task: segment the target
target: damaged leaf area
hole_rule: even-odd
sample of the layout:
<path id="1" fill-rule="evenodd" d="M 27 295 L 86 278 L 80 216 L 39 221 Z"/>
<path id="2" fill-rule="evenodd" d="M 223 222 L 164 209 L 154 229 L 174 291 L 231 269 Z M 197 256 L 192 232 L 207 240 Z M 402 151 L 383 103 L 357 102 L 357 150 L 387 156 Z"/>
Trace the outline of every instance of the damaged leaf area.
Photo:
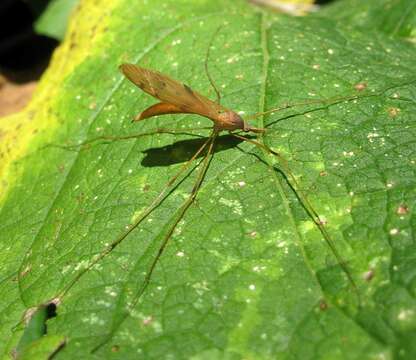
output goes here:
<path id="1" fill-rule="evenodd" d="M 0 311 L 1 355 L 15 354 L 27 333 L 27 310 L 42 308 L 43 304 L 56 304 L 54 317 L 44 317 L 41 335 L 25 345 L 26 354 L 53 354 L 55 358 L 186 359 L 338 359 L 411 358 L 416 352 L 413 342 L 416 327 L 414 218 L 416 157 L 415 150 L 416 82 L 414 61 L 416 50 L 411 42 L 382 33 L 368 33 L 362 23 L 343 25 L 320 14 L 296 17 L 268 12 L 241 1 L 113 1 L 110 8 L 102 1 L 82 1 L 70 23 L 67 37 L 51 63 L 28 110 L 0 121 L 0 182 L 0 252 L 2 271 Z M 245 118 L 278 106 L 284 109 L 248 120 L 251 126 L 267 129 L 265 133 L 248 136 L 277 152 L 281 158 L 223 132 L 216 139 L 208 169 L 192 202 L 188 201 L 205 160 L 202 152 L 169 189 L 166 185 L 209 137 L 210 129 L 196 132 L 190 129 L 212 126 L 211 120 L 191 114 L 165 115 L 134 123 L 130 120 L 156 101 L 126 80 L 117 68 L 124 62 L 159 71 L 213 100 L 217 97 L 204 68 L 209 47 L 208 71 L 221 94 L 222 105 Z M 134 136 L 162 128 L 166 130 L 150 136 Z M 163 243 L 164 252 L 156 258 Z"/>

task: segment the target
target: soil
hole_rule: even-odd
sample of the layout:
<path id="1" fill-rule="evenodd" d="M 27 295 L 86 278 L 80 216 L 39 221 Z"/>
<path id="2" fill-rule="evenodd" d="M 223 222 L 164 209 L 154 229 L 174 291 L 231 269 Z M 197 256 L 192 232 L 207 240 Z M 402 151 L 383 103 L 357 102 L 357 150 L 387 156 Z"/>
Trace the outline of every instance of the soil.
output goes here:
<path id="1" fill-rule="evenodd" d="M 0 73 L 0 118 L 7 115 L 18 112 L 24 108 L 30 100 L 32 98 L 32 94 L 36 87 L 38 81 L 32 81 L 22 84 L 14 83 L 4 77 Z"/>

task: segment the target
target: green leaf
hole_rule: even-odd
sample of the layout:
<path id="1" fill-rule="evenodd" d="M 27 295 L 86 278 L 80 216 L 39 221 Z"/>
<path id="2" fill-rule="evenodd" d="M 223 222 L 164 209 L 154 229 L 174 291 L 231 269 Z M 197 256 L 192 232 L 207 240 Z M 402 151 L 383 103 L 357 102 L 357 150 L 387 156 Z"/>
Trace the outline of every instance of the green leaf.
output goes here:
<path id="1" fill-rule="evenodd" d="M 17 347 L 17 353 L 21 352 L 32 343 L 42 337 L 46 332 L 46 325 L 45 323 L 47 319 L 48 312 L 46 306 L 41 306 L 40 308 L 27 312 L 31 315 L 29 319 L 25 328 L 25 331 L 22 336 Z"/>
<path id="2" fill-rule="evenodd" d="M 78 4 L 79 0 L 52 0 L 42 12 L 38 18 L 35 23 L 35 31 L 40 34 L 54 38 L 59 40 L 63 40 L 67 27 L 68 20 L 71 13 L 77 4 Z"/>
<path id="3" fill-rule="evenodd" d="M 52 335 L 50 336 L 45 336 L 37 340 L 30 345 L 18 358 L 20 360 L 42 360 L 51 359 L 53 355 L 57 353 L 59 349 L 63 347 L 65 343 L 64 336 Z"/>
<path id="4" fill-rule="evenodd" d="M 293 17 L 266 13 L 241 1 L 116 1 L 85 1 L 70 25 L 68 38 L 59 49 L 28 110 L 0 122 L 1 184 L 0 237 L 2 272 L 0 312 L 1 350 L 5 356 L 15 348 L 23 332 L 22 316 L 27 309 L 54 301 L 58 315 L 47 321 L 47 335 L 66 339 L 66 345 L 55 355 L 57 359 L 89 358 L 93 349 L 99 358 L 252 359 L 337 359 L 414 358 L 416 351 L 413 340 L 416 332 L 414 216 L 415 196 L 415 49 L 412 43 L 380 33 L 376 35 L 325 16 Z M 268 129 L 261 140 L 285 157 L 297 183 L 287 174 L 285 163 L 250 144 L 221 134 L 215 154 L 195 201 L 181 218 L 180 210 L 196 182 L 198 168 L 190 172 L 152 213 L 115 248 L 110 245 L 141 215 L 199 145 L 198 139 L 188 134 L 165 134 L 121 140 L 95 141 L 84 147 L 71 146 L 103 135 L 124 137 L 158 128 L 182 129 L 213 125 L 210 120 L 192 115 L 167 115 L 132 124 L 130 119 L 156 101 L 125 80 L 117 68 L 123 62 L 136 63 L 172 76 L 214 100 L 215 96 L 203 68 L 210 40 L 220 26 L 210 51 L 209 72 L 222 93 L 222 105 L 248 115 L 290 103 L 308 102 L 249 122 Z M 163 241 L 169 240 L 140 298 L 149 270 Z M 338 260 L 322 234 L 324 228 L 344 263 Z M 354 279 L 361 302 L 346 275 L 345 267 Z M 315 223 L 305 195 L 322 223 Z"/>
<path id="5" fill-rule="evenodd" d="M 324 15 L 333 18 L 337 19 L 343 23 L 359 27 L 363 31 L 368 31 L 377 33 L 380 32 L 391 35 L 414 39 L 416 35 L 416 3 L 411 0 L 369 0 L 365 1 L 357 0 L 352 0 L 335 1 L 329 6 L 325 7 L 320 15 Z"/>

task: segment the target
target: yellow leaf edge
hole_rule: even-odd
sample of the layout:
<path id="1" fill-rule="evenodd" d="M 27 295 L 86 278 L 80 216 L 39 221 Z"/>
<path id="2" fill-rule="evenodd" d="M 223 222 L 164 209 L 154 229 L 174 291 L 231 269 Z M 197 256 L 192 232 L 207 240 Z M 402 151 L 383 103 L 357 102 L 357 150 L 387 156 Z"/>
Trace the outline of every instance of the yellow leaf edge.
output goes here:
<path id="1" fill-rule="evenodd" d="M 111 20 L 110 15 L 115 8 L 119 7 L 123 0 L 117 0 L 110 2 L 103 0 L 82 0 L 74 10 L 70 19 L 67 32 L 64 40 L 60 46 L 55 50 L 48 68 L 41 78 L 31 101 L 23 111 L 4 117 L 0 119 L 0 207 L 4 202 L 7 196 L 25 169 L 20 166 L 12 166 L 21 159 L 33 153 L 39 134 L 50 136 L 59 126 L 58 120 L 51 110 L 59 100 L 59 95 L 61 90 L 60 85 L 74 70 L 78 66 L 95 51 L 100 48 L 104 40 L 103 35 Z"/>

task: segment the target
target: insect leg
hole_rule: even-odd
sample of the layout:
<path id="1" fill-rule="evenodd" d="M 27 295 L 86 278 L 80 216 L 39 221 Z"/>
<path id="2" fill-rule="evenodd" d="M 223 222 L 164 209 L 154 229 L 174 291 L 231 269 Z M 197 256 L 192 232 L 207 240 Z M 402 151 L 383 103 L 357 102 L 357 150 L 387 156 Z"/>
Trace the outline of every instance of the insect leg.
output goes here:
<path id="1" fill-rule="evenodd" d="M 193 132 L 204 130 L 212 129 L 212 127 L 201 127 L 197 128 L 175 129 L 158 128 L 152 131 L 122 136 L 118 136 L 104 135 L 96 137 L 74 145 L 48 145 L 50 146 L 62 148 L 68 150 L 75 150 L 79 148 L 86 147 L 95 142 L 102 141 L 113 141 L 126 140 L 138 138 L 146 136 L 151 136 L 159 134 L 182 135 L 186 135 L 203 138 L 205 136 L 198 134 L 193 134 Z"/>
<path id="2" fill-rule="evenodd" d="M 267 146 L 259 142 L 231 132 L 231 135 L 253 144 L 278 158 L 279 164 L 283 171 L 288 177 L 291 187 L 295 189 L 296 195 L 302 204 L 302 205 L 314 222 L 318 228 L 332 252 L 338 263 L 341 267 L 352 287 L 358 299 L 358 304 L 360 304 L 360 298 L 358 289 L 353 278 L 342 257 L 339 253 L 334 243 L 318 214 L 308 199 L 305 193 L 301 189 L 294 175 L 289 168 L 287 160 L 280 154 Z"/>
<path id="3" fill-rule="evenodd" d="M 156 266 L 166 247 L 175 229 L 196 197 L 204 179 L 213 155 L 214 144 L 218 133 L 214 130 L 207 143 L 209 142 L 208 150 L 206 155 L 202 162 L 202 167 L 198 172 L 197 179 L 189 196 L 177 211 L 173 222 L 170 226 L 167 233 L 164 237 L 156 255 L 153 259 L 145 276 L 143 283 L 138 290 L 129 306 L 129 310 L 120 318 L 118 319 L 117 323 L 113 324 L 109 335 L 92 350 L 92 352 L 96 352 L 98 350 L 109 341 L 114 333 L 121 325 L 136 305 L 147 288 L 151 280 L 152 275 Z M 193 158 L 196 158 L 195 154 Z"/>
<path id="4" fill-rule="evenodd" d="M 217 132 L 213 132 L 212 136 L 210 137 L 210 141 L 207 153 L 203 161 L 202 166 L 198 173 L 196 181 L 189 196 L 179 209 L 174 222 L 170 227 L 168 232 L 165 236 L 160 247 L 156 256 L 152 262 L 148 272 L 147 273 L 143 285 L 138 292 L 135 300 L 132 304 L 132 308 L 135 306 L 148 285 L 150 281 L 151 276 L 157 263 L 165 248 L 176 227 L 180 221 L 184 216 L 186 212 L 195 199 L 204 179 L 210 163 L 213 156 L 213 152 L 215 140 L 217 136 Z"/>
<path id="5" fill-rule="evenodd" d="M 381 96 L 390 90 L 395 88 L 412 84 L 416 81 L 416 79 L 412 79 L 412 80 L 399 84 L 387 87 L 379 91 L 345 96 L 336 96 L 331 98 L 323 99 L 312 99 L 290 104 L 284 104 L 280 107 L 261 112 L 251 115 L 244 117 L 247 119 L 254 119 L 258 117 L 277 112 L 298 106 L 302 106 L 314 104 L 321 104 L 325 106 L 329 106 L 338 104 L 344 102 L 348 102 L 361 99 Z"/>
<path id="6" fill-rule="evenodd" d="M 329 106 L 338 104 L 344 102 L 348 102 L 356 100 L 363 98 L 378 96 L 380 94 L 366 94 L 362 95 L 355 95 L 335 97 L 330 98 L 326 99 L 312 99 L 290 104 L 283 104 L 282 106 L 262 112 L 247 116 L 246 119 L 254 119 L 258 117 L 270 114 L 299 106 L 303 106 L 315 104 L 321 104 L 325 106 Z"/>
<path id="7" fill-rule="evenodd" d="M 92 259 L 90 263 L 76 275 L 62 291 L 60 295 L 61 297 L 65 295 L 79 279 L 95 265 L 109 254 L 135 229 L 139 226 L 142 221 L 156 208 L 161 204 L 168 194 L 168 190 L 173 186 L 178 178 L 188 169 L 190 165 L 198 156 L 212 141 L 212 137 L 210 137 L 185 164 L 183 164 L 179 171 L 168 181 L 165 187 L 146 209 L 141 213 L 133 223 L 129 225 L 125 231 L 123 232 L 110 244 L 100 253 Z"/>

